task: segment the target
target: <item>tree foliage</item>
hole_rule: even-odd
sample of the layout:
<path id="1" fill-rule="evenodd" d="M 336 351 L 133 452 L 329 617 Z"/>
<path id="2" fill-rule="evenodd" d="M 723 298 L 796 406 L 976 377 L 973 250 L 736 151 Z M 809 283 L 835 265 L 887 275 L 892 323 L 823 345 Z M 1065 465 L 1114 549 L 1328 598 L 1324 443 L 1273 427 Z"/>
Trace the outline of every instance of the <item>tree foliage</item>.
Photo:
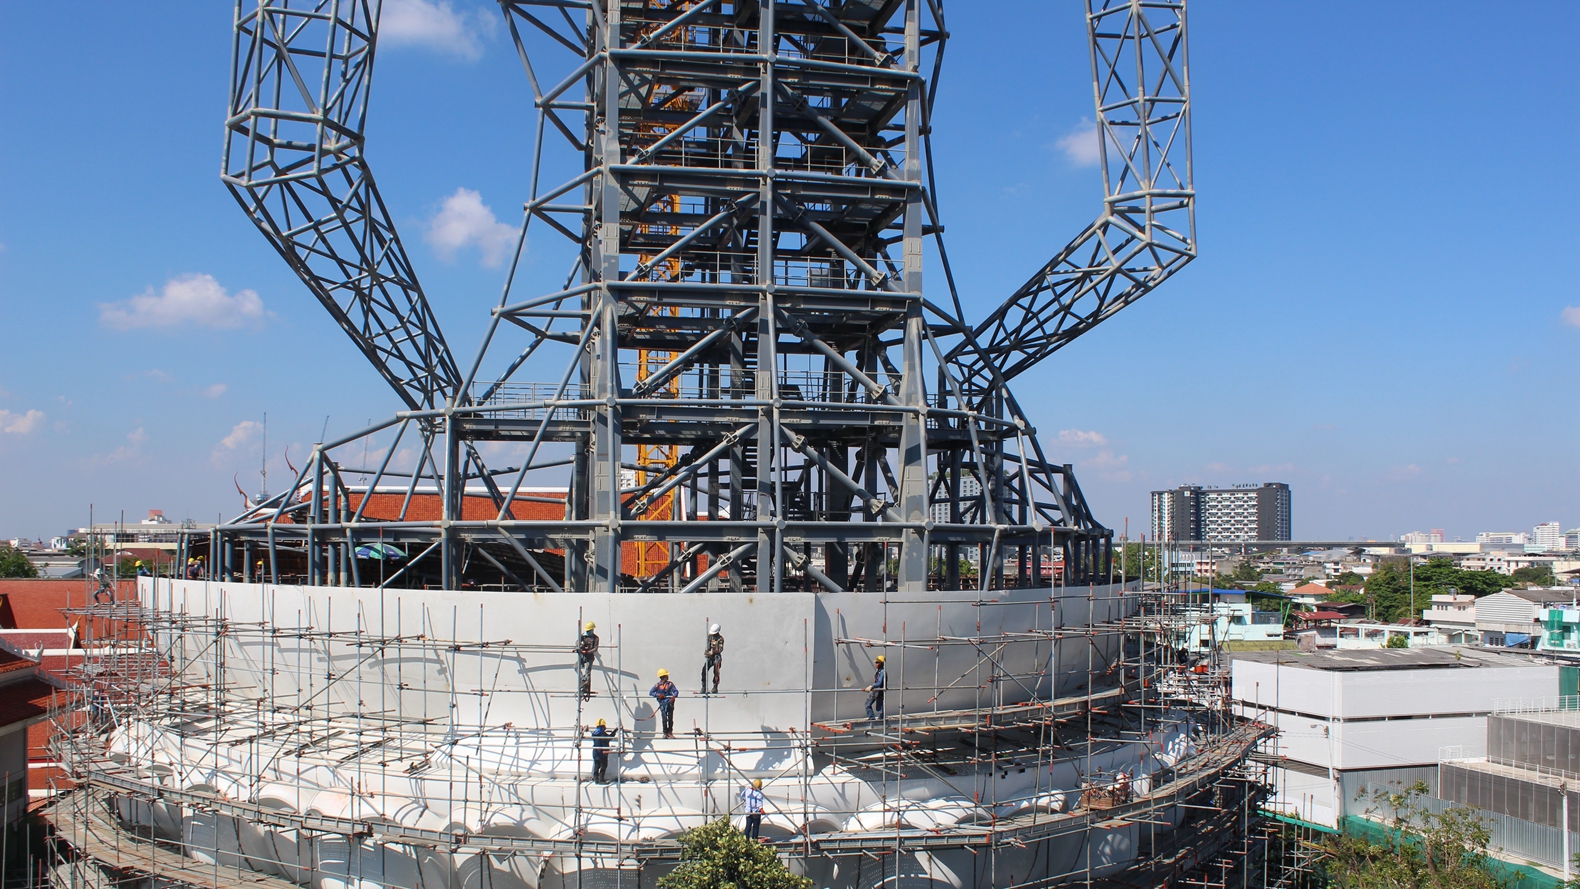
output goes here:
<path id="1" fill-rule="evenodd" d="M 1553 586 L 1556 582 L 1551 564 L 1540 564 L 1515 569 L 1510 578 L 1518 584 L 1542 587 Z"/>
<path id="2" fill-rule="evenodd" d="M 38 576 L 37 568 L 22 552 L 9 546 L 0 546 L 0 578 L 34 578 Z"/>
<path id="3" fill-rule="evenodd" d="M 676 869 L 658 881 L 659 889 L 810 889 L 813 881 L 793 874 L 786 868 L 772 848 L 749 839 L 723 818 L 688 831 L 679 838 L 682 846 L 681 862 Z"/>
<path id="4" fill-rule="evenodd" d="M 1422 781 L 1398 792 L 1378 791 L 1370 796 L 1369 816 L 1383 816 L 1389 829 L 1380 844 L 1347 833 L 1328 841 L 1326 868 L 1331 888 L 1341 889 L 1503 889 L 1504 883 L 1489 869 L 1488 847 L 1491 834 L 1486 824 L 1468 807 L 1453 806 L 1436 815 L 1425 806 L 1427 787 Z"/>
<path id="5" fill-rule="evenodd" d="M 1389 637 L 1384 647 L 1391 649 L 1400 649 L 1409 647 L 1409 640 L 1404 634 L 1394 634 Z"/>
<path id="6" fill-rule="evenodd" d="M 1366 597 L 1373 602 L 1376 619 L 1394 621 L 1410 617 L 1419 617 L 1419 612 L 1430 605 L 1431 595 L 1445 594 L 1449 591 L 1481 597 L 1520 584 L 1511 577 L 1492 571 L 1470 571 L 1457 568 L 1450 558 L 1436 558 L 1414 567 L 1414 607 L 1411 601 L 1411 572 L 1409 563 L 1403 560 L 1386 562 L 1378 566 L 1365 583 Z"/>

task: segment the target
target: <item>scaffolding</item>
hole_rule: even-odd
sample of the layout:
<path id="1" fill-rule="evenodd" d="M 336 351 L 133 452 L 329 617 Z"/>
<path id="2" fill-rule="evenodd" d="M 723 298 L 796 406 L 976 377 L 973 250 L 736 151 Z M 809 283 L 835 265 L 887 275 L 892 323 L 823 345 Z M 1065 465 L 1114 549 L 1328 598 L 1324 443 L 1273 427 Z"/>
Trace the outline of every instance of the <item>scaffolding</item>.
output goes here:
<path id="1" fill-rule="evenodd" d="M 920 880 L 970 886 L 1231 886 L 1265 865 L 1275 836 L 1259 812 L 1268 784 L 1253 755 L 1271 730 L 1228 711 L 1224 670 L 1203 672 L 1169 642 L 1196 618 L 1181 591 L 1132 583 L 1048 588 L 1030 611 L 1025 597 L 979 591 L 917 599 L 885 594 L 881 635 L 833 634 L 820 646 L 808 624 L 802 634 L 799 688 L 762 692 L 730 685 L 741 669 L 726 669 L 721 695 L 693 697 L 675 742 L 662 741 L 624 662 L 643 650 L 618 623 L 601 651 L 593 702 L 613 712 L 612 783 L 595 783 L 571 645 L 490 637 L 495 618 L 479 609 L 469 635 L 432 617 L 410 625 L 411 607 L 337 614 L 280 610 L 289 590 L 263 588 L 265 619 L 244 619 L 235 604 L 252 587 L 163 580 L 144 581 L 141 604 L 88 605 L 72 615 L 95 631 L 51 719 L 56 750 L 67 776 L 45 814 L 57 833 L 56 885 L 121 885 L 148 877 L 191 886 L 286 886 L 311 879 L 418 889 L 442 885 L 648 887 L 677 862 L 679 833 L 712 818 L 738 816 L 737 789 L 761 777 L 771 804 L 763 832 L 791 867 L 828 885 Z M 848 716 L 861 688 L 817 683 L 816 658 L 886 653 L 890 704 L 880 720 Z M 731 699 L 756 694 L 765 709 L 803 717 L 770 730 L 745 730 L 720 714 Z M 976 633 L 949 633 L 951 606 L 974 613 Z M 1033 618 L 1025 627 L 1000 627 L 994 615 L 1019 609 Z M 508 714 L 543 714 L 531 725 L 504 718 Z M 933 612 L 930 627 L 915 619 L 917 609 Z M 1165 682 L 1183 671 L 1192 687 Z"/>

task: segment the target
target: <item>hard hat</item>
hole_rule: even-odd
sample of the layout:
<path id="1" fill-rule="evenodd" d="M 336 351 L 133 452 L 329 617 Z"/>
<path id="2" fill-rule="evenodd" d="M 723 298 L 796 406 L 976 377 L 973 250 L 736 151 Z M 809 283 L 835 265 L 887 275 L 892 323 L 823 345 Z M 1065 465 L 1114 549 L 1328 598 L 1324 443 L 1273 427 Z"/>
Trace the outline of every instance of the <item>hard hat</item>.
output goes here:
<path id="1" fill-rule="evenodd" d="M 715 623 L 710 628 L 710 634 L 716 635 L 720 633 L 721 628 L 719 624 Z"/>
<path id="2" fill-rule="evenodd" d="M 142 567 L 143 563 L 141 560 L 136 560 L 135 563 L 135 567 Z"/>
<path id="3" fill-rule="evenodd" d="M 196 562 L 196 559 L 194 558 L 189 557 L 187 561 L 188 565 Z"/>
<path id="4" fill-rule="evenodd" d="M 591 631 L 595 629 L 596 625 L 593 621 L 587 621 L 584 626 L 584 631 Z"/>
<path id="5" fill-rule="evenodd" d="M 886 657 L 883 655 L 878 655 L 875 659 L 875 663 L 881 664 L 886 661 Z"/>
<path id="6" fill-rule="evenodd" d="M 669 670 L 660 668 L 657 672 L 658 678 L 667 678 L 669 675 Z"/>
<path id="7" fill-rule="evenodd" d="M 754 779 L 752 783 L 754 788 L 760 790 L 763 785 L 762 779 L 758 778 Z"/>
<path id="8" fill-rule="evenodd" d="M 596 723 L 597 726 L 602 727 L 606 727 L 606 720 L 603 718 L 599 718 Z"/>

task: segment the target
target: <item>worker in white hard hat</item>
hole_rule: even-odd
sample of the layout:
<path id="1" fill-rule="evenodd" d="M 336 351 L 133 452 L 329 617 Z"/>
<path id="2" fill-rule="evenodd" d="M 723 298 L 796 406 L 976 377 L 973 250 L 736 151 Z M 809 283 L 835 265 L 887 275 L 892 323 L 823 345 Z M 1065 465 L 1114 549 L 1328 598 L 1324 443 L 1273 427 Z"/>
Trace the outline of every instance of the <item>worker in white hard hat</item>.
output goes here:
<path id="1" fill-rule="evenodd" d="M 701 687 L 703 694 L 708 693 L 708 672 L 711 666 L 712 674 L 712 694 L 718 695 L 724 643 L 719 624 L 715 623 L 711 625 L 705 644 L 704 663 L 702 668 Z"/>
<path id="2" fill-rule="evenodd" d="M 662 727 L 665 738 L 673 739 L 674 704 L 679 694 L 679 689 L 670 679 L 669 670 L 661 668 L 657 672 L 657 682 L 649 692 L 650 696 L 656 699 L 662 720 Z"/>
<path id="3" fill-rule="evenodd" d="M 587 621 L 582 628 L 582 633 L 578 638 L 575 650 L 578 658 L 577 666 L 579 685 L 579 693 L 583 702 L 592 697 L 591 678 L 592 667 L 599 648 L 599 638 L 595 632 L 596 624 L 592 621 Z"/>
<path id="4" fill-rule="evenodd" d="M 873 683 L 864 689 L 868 694 L 866 701 L 866 714 L 868 719 L 882 719 L 884 714 L 884 698 L 886 683 L 885 656 L 879 654 L 874 661 L 875 673 Z"/>

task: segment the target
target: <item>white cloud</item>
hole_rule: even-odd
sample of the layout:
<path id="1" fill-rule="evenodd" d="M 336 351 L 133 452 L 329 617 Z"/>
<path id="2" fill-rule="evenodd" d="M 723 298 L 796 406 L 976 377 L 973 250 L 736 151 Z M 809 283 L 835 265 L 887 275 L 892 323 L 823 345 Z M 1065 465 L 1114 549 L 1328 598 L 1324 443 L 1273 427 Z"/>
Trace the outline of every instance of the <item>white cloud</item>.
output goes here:
<path id="1" fill-rule="evenodd" d="M 379 25 L 380 44 L 388 46 L 416 46 L 475 60 L 481 56 L 483 32 L 491 32 L 494 19 L 480 11 L 475 12 L 457 11 L 449 0 L 384 0 Z"/>
<path id="2" fill-rule="evenodd" d="M 170 278 L 157 295 L 152 289 L 122 302 L 100 304 L 100 323 L 106 326 L 123 330 L 154 327 L 167 328 L 188 324 L 219 329 L 236 328 L 261 322 L 267 315 L 255 290 L 242 290 L 231 296 L 211 275 L 192 274 Z"/>
<path id="3" fill-rule="evenodd" d="M 1095 470 L 1100 477 L 1108 481 L 1128 482 L 1132 480 L 1133 474 L 1128 466 L 1129 460 L 1128 455 L 1115 455 L 1110 449 L 1103 449 L 1097 455 L 1081 462 L 1081 468 Z"/>
<path id="4" fill-rule="evenodd" d="M 1101 158 L 1101 144 L 1099 132 L 1095 122 L 1084 119 L 1078 127 L 1058 139 L 1054 146 L 1061 151 L 1071 163 L 1077 166 L 1096 166 Z"/>
<path id="5" fill-rule="evenodd" d="M 37 410 L 29 410 L 24 413 L 16 413 L 6 410 L 0 410 L 0 432 L 15 434 L 28 434 L 45 418 L 45 414 Z"/>
<path id="6" fill-rule="evenodd" d="M 1059 444 L 1071 447 L 1100 447 L 1108 444 L 1107 438 L 1098 431 L 1086 431 L 1075 429 L 1060 430 L 1057 440 Z"/>
<path id="7" fill-rule="evenodd" d="M 445 199 L 440 209 L 432 219 L 425 237 L 443 259 L 452 260 L 458 251 L 468 246 L 476 246 L 485 265 L 496 266 L 513 247 L 517 237 L 517 230 L 497 220 L 490 207 L 482 202 L 478 192 L 465 188 L 458 188 L 455 193 Z"/>
<path id="8" fill-rule="evenodd" d="M 211 398 L 217 398 L 225 394 L 228 389 L 227 384 L 221 383 L 216 383 L 204 388 L 201 393 L 206 397 Z"/>
<path id="9" fill-rule="evenodd" d="M 236 424 L 228 435 L 220 441 L 216 449 L 233 450 L 249 443 L 262 432 L 262 424 L 256 421 L 247 420 Z"/>
<path id="10" fill-rule="evenodd" d="M 127 444 L 123 444 L 107 455 L 96 456 L 88 460 L 89 466 L 100 467 L 125 462 L 133 461 L 141 456 L 140 451 L 141 445 L 148 439 L 143 426 L 139 426 L 126 436 Z"/>
<path id="11" fill-rule="evenodd" d="M 1424 471 L 1417 465 L 1412 463 L 1401 467 L 1393 467 L 1389 469 L 1386 475 L 1389 480 L 1398 481 L 1404 481 L 1413 479 L 1422 476 Z"/>
<path id="12" fill-rule="evenodd" d="M 1570 306 L 1563 309 L 1560 314 L 1561 319 L 1564 324 L 1574 327 L 1580 327 L 1580 306 Z"/>

